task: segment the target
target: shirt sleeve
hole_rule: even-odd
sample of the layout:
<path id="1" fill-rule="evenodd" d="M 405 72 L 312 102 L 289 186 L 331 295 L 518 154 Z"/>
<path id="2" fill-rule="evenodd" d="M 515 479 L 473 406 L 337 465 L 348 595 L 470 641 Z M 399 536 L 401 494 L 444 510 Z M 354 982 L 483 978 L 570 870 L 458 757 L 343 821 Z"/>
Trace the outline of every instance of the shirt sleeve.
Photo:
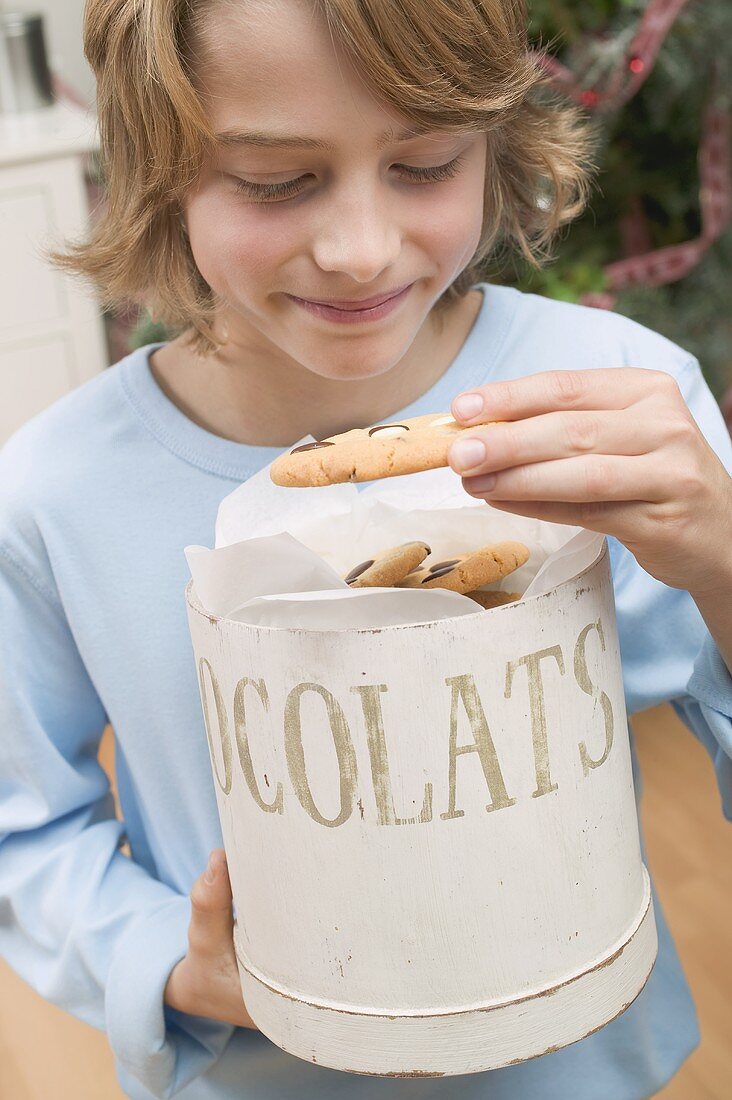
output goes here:
<path id="1" fill-rule="evenodd" d="M 609 540 L 614 579 L 619 634 L 628 714 L 668 701 L 706 749 L 714 765 L 725 816 L 732 821 L 732 678 L 694 602 L 688 593 L 665 586 L 644 571 L 625 547 L 613 540 Z M 728 471 L 732 473 L 732 442 L 718 406 L 706 384 L 696 360 L 690 359 L 676 376 L 683 396 L 700 429 Z"/>
<path id="2" fill-rule="evenodd" d="M 695 732 L 712 759 L 722 800 L 722 809 L 726 819 L 732 821 L 732 677 L 712 638 L 708 636 L 704 642 L 695 663 L 685 696 L 673 702 L 674 708 L 689 728 Z"/>
<path id="3" fill-rule="evenodd" d="M 106 714 L 77 649 L 58 594 L 39 579 L 0 540 L 0 953 L 17 973 L 42 996 L 95 1027 L 106 1031 L 118 1062 L 156 1097 L 171 1097 L 218 1058 L 232 1035 L 232 1026 L 173 1011 L 163 1004 L 164 987 L 172 967 L 186 954 L 190 900 L 163 884 L 120 851 L 124 825 L 116 819 L 110 785 L 96 757 Z"/>

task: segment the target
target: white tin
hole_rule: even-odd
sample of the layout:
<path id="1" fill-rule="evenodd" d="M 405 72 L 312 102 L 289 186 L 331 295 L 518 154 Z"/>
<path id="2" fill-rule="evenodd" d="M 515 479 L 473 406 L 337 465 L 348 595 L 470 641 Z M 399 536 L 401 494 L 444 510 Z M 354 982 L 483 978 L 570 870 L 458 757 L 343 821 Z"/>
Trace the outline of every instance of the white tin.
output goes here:
<path id="1" fill-rule="evenodd" d="M 649 881 L 641 858 L 608 551 L 606 545 L 590 568 L 544 595 L 469 616 L 375 630 L 325 631 L 267 628 L 207 615 L 189 584 L 186 598 L 236 912 L 235 943 L 245 1003 L 258 1028 L 281 1048 L 304 1059 L 349 1072 L 395 1076 L 438 1076 L 482 1071 L 521 1061 L 579 1040 L 619 1015 L 641 991 L 658 950 Z"/>

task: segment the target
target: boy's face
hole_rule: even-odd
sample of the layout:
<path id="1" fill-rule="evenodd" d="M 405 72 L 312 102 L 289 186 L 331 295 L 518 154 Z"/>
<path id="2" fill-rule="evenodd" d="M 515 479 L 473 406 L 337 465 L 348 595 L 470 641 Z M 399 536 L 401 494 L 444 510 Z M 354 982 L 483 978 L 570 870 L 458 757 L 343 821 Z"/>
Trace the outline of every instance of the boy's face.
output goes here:
<path id="1" fill-rule="evenodd" d="M 472 258 L 481 234 L 486 153 L 485 135 L 433 133 L 404 139 L 408 121 L 374 99 L 307 0 L 251 0 L 234 6 L 215 1 L 207 17 L 205 42 L 199 44 L 196 77 L 216 134 L 242 132 L 295 137 L 298 144 L 223 141 L 183 205 L 191 246 L 200 273 L 226 303 L 224 316 L 230 341 L 242 348 L 284 355 L 324 378 L 366 378 L 388 372 L 408 350 L 435 302 Z M 393 294 L 407 288 L 394 302 L 368 313 L 322 311 L 306 302 L 356 303 Z M 444 178 L 421 183 L 416 172 L 437 169 Z M 280 193 L 256 189 L 279 186 Z"/>

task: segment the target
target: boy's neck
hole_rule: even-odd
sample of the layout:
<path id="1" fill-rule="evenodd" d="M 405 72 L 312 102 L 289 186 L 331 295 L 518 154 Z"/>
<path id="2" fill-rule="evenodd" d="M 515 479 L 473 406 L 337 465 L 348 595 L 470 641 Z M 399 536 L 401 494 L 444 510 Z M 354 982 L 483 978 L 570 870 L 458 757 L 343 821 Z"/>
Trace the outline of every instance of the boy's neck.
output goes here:
<path id="1" fill-rule="evenodd" d="M 438 323 L 431 314 L 403 358 L 385 375 L 350 382 L 322 378 L 297 365 L 273 364 L 271 356 L 246 353 L 239 362 L 228 346 L 211 358 L 196 357 L 182 336 L 154 352 L 150 358 L 153 376 L 164 393 L 188 418 L 211 433 L 233 441 L 256 446 L 288 446 L 310 433 L 320 439 L 354 427 L 378 423 L 415 401 L 441 378 L 461 349 L 479 313 L 483 294 L 475 289 L 458 302 L 444 310 Z"/>

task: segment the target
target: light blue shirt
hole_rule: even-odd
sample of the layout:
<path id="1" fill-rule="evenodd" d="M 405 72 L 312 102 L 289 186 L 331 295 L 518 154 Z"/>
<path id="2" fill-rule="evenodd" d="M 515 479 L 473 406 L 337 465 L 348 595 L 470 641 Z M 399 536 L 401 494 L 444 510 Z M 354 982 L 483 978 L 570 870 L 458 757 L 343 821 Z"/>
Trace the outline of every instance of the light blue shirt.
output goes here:
<path id="1" fill-rule="evenodd" d="M 164 1008 L 163 989 L 172 966 L 186 953 L 190 889 L 221 837 L 183 594 L 189 576 L 182 549 L 189 544 L 211 545 L 218 504 L 234 487 L 273 460 L 282 448 L 246 446 L 214 436 L 193 423 L 164 396 L 149 370 L 151 346 L 138 350 L 25 425 L 0 452 L 0 953 L 39 994 L 108 1033 L 123 1090 L 135 1100 L 176 1096 L 189 1100 L 448 1100 L 458 1094 L 462 1100 L 639 1100 L 659 1090 L 699 1042 L 695 1010 L 657 898 L 660 955 L 645 989 L 624 1014 L 591 1036 L 567 1048 L 513 1067 L 458 1078 L 398 1079 L 357 1076 L 317 1066 L 282 1052 L 263 1035 Z M 732 449 L 722 418 L 693 358 L 661 337 L 620 316 L 519 293 L 513 289 L 483 286 L 484 305 L 462 349 L 442 378 L 396 418 L 447 410 L 456 393 L 494 379 L 509 379 L 549 369 L 633 366 L 661 369 L 673 374 L 707 440 L 732 470 Z M 732 681 L 689 595 L 654 581 L 621 545 L 610 540 L 628 712 L 632 713 L 669 699 L 714 759 L 727 815 L 732 818 Z M 117 774 L 124 824 L 116 820 L 108 782 L 96 758 L 100 737 L 107 722 L 116 730 Z M 119 851 L 126 835 L 133 859 Z"/>

